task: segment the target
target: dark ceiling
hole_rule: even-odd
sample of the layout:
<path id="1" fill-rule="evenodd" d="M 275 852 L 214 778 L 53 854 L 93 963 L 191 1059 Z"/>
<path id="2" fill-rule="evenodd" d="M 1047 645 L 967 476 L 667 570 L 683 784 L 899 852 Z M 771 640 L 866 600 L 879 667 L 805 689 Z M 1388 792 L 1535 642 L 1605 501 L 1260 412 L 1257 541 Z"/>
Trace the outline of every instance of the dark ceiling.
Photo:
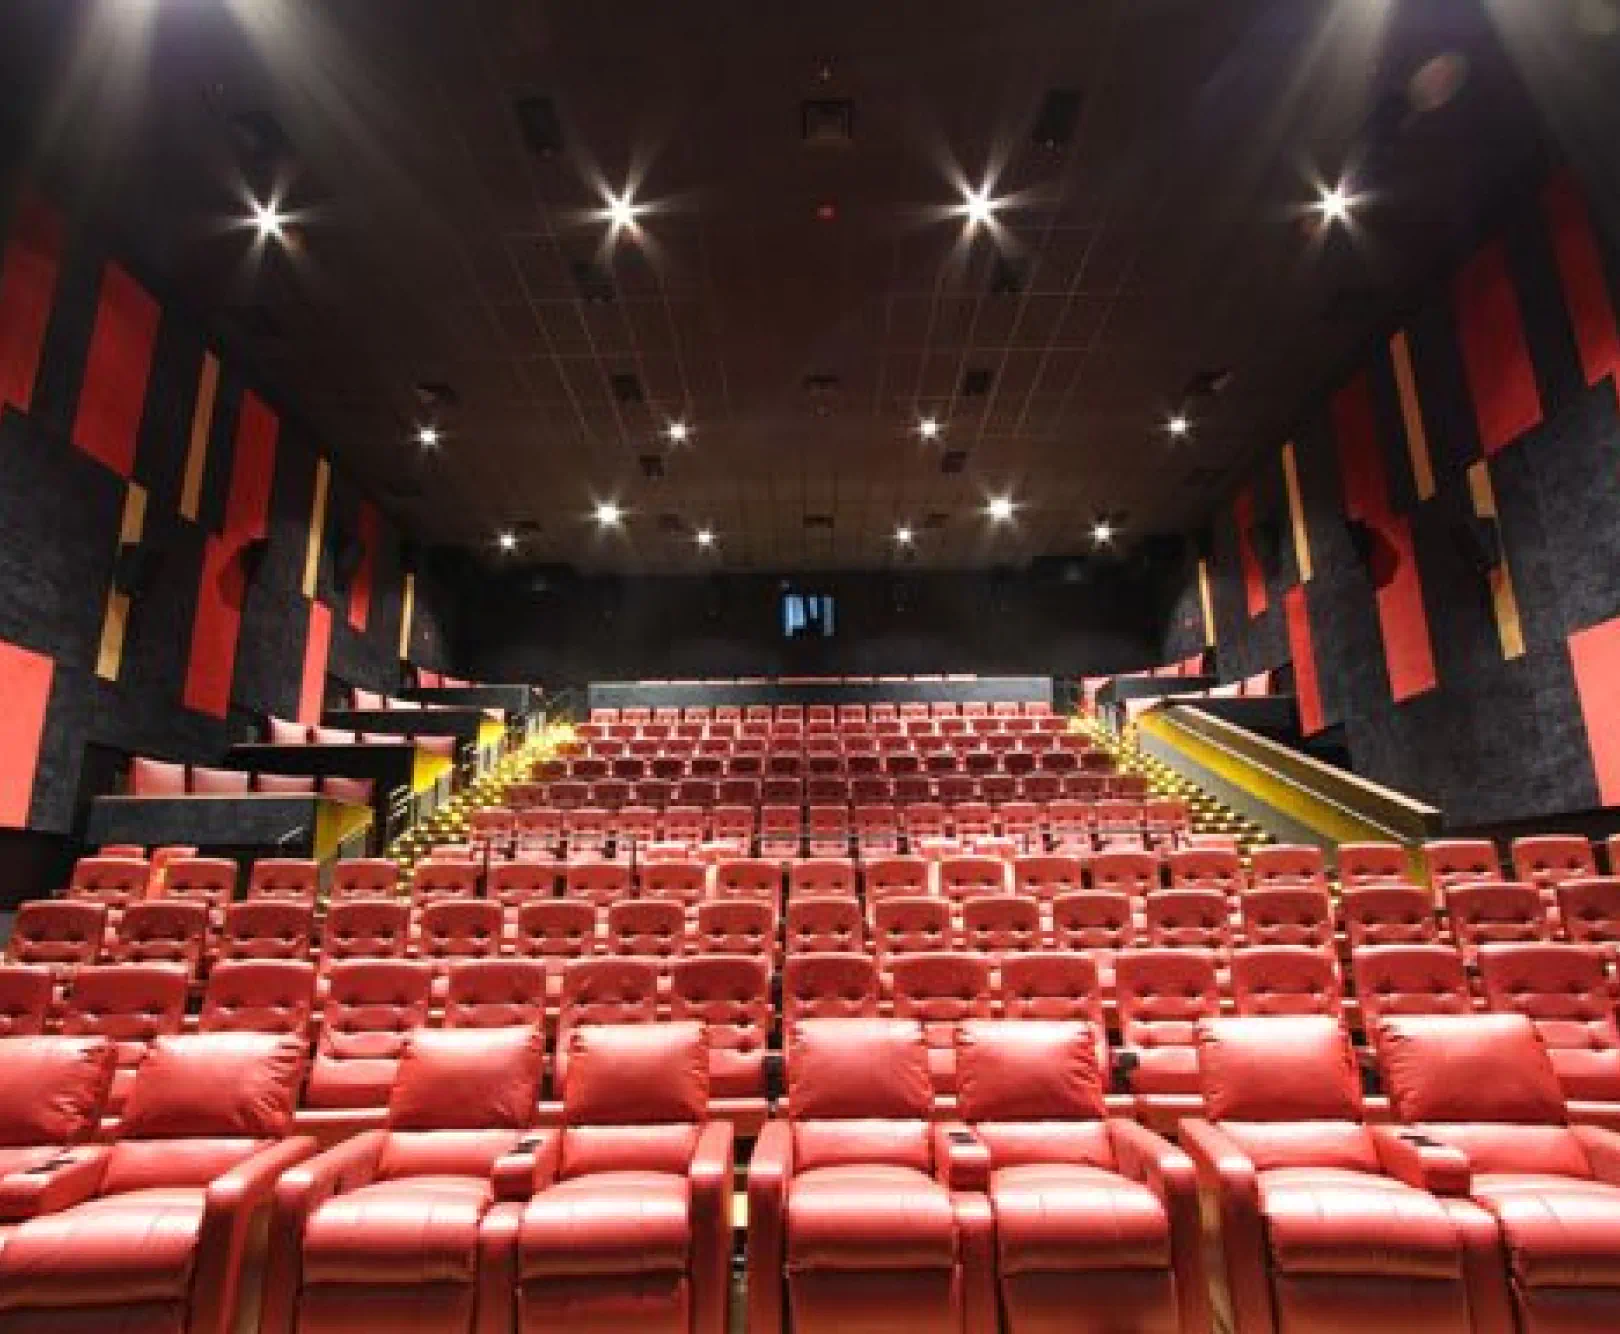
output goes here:
<path id="1" fill-rule="evenodd" d="M 488 547 L 498 530 L 520 527 L 523 558 L 629 571 L 986 565 L 1083 550 L 1098 512 L 1122 516 L 1129 534 L 1173 531 L 1204 516 L 1242 461 L 1282 440 L 1292 414 L 1478 225 L 1479 215 L 1543 154 L 1541 121 L 1485 0 L 671 0 L 535 3 L 531 0 L 9 0 L 0 19 L 0 97 L 33 171 L 79 194 L 190 303 L 241 344 L 339 459 L 420 539 Z M 263 249 L 230 223 L 272 176 L 298 219 L 294 250 Z M 1345 171 L 1367 197 L 1349 229 L 1320 230 L 1304 207 Z M 1411 76 L 1438 55 L 1468 75 L 1451 99 L 1427 111 Z M 600 210 L 630 180 L 642 214 L 614 241 Z M 959 216 L 963 182 L 1004 201 L 987 229 Z M 548 153 L 527 142 L 517 103 L 534 102 L 561 141 Z M 1037 131 L 1051 92 L 1075 92 L 1072 126 Z M 621 529 L 599 534 L 590 512 L 604 498 L 628 509 Z M 437 416 L 444 445 L 426 455 L 411 438 L 424 413 Z M 992 493 L 1016 498 L 1015 522 L 991 526 L 981 511 Z M 808 142 L 806 129 L 846 114 L 848 142 Z M 1185 404 L 1194 432 L 1176 443 L 1162 423 Z M 447 388 L 455 402 L 424 409 L 421 385 Z M 913 552 L 896 553 L 896 524 L 917 529 Z M 662 427 L 689 421 L 690 441 L 670 446 Z M 918 438 L 922 415 L 944 423 L 938 442 Z M 691 538 L 703 525 L 719 535 L 707 554 Z"/>

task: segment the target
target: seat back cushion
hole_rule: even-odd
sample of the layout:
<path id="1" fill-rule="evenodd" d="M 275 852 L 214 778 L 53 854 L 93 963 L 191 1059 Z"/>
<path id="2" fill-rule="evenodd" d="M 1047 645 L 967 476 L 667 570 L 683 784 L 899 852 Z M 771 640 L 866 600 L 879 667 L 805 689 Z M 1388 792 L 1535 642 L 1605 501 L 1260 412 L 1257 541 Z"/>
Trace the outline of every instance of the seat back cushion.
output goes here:
<path id="1" fill-rule="evenodd" d="M 956 1037 L 959 1116 L 969 1122 L 1080 1120 L 1106 1118 L 1107 1111 L 1094 1031 L 1088 1023 L 1032 1020 L 971 1020 L 959 1026 Z"/>
<path id="2" fill-rule="evenodd" d="M 1475 1015 L 1391 1016 L 1381 1020 L 1377 1046 L 1393 1108 L 1399 1120 L 1410 1122 L 1497 1122 L 1527 1124 L 1565 1124 L 1566 1111 L 1556 1074 L 1530 1018 L 1519 1014 L 1479 1014 Z"/>
<path id="3" fill-rule="evenodd" d="M 19 1036 L 0 1039 L 0 1147 L 73 1144 L 94 1128 L 111 1085 L 116 1062 L 115 1044 L 104 1038 Z"/>
<path id="4" fill-rule="evenodd" d="M 136 1075 L 122 1116 L 121 1139 L 237 1137 L 265 1139 L 289 1134 L 305 1065 L 305 1042 L 293 1036 L 229 1032 L 163 1036 L 154 1040 Z"/>
<path id="5" fill-rule="evenodd" d="M 709 1078 L 708 1045 L 703 1025 L 692 1020 L 673 1023 L 584 1026 L 570 1032 L 568 1074 L 564 1097 L 564 1129 L 560 1175 L 569 1178 L 605 1171 L 645 1171 L 686 1173 L 707 1109 Z"/>
<path id="6" fill-rule="evenodd" d="M 1199 1066 L 1207 1115 L 1215 1121 L 1359 1121 L 1362 1116 L 1361 1086 L 1354 1056 L 1341 1024 L 1327 1016 L 1204 1019 L 1198 1025 Z"/>
<path id="7" fill-rule="evenodd" d="M 544 1067 L 544 1036 L 537 1027 L 438 1030 L 419 1027 L 410 1034 L 390 1093 L 388 1122 L 391 1129 L 414 1131 L 461 1129 L 519 1129 L 531 1124 L 537 1104 Z"/>
<path id="8" fill-rule="evenodd" d="M 931 1161 L 927 1127 L 933 1108 L 933 1093 L 922 1029 L 915 1021 L 872 1019 L 805 1019 L 794 1025 L 787 1056 L 790 1107 L 794 1125 L 795 1171 L 852 1163 L 885 1163 L 929 1169 Z"/>

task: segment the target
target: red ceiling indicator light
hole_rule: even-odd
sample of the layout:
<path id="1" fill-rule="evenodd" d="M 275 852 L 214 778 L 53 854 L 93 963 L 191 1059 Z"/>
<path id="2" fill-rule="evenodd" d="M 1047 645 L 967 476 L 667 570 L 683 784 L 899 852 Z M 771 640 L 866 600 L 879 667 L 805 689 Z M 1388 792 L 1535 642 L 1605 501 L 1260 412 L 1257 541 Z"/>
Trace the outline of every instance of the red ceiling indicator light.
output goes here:
<path id="1" fill-rule="evenodd" d="M 836 202 L 829 200 L 825 200 L 817 204 L 815 211 L 816 220 L 823 223 L 832 223 L 838 220 L 838 208 Z"/>

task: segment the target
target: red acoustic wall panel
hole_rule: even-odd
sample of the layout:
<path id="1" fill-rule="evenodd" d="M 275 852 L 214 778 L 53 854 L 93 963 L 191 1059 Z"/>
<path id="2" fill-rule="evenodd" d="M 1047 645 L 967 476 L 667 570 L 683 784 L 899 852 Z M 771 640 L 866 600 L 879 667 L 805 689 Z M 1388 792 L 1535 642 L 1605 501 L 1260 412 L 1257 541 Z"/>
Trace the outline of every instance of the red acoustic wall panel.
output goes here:
<path id="1" fill-rule="evenodd" d="M 109 262 L 104 268 L 98 304 L 71 439 L 80 448 L 126 479 L 131 475 L 160 311 L 156 302 L 118 264 Z"/>
<path id="2" fill-rule="evenodd" d="M 1572 172 L 1555 173 L 1543 191 L 1543 206 L 1560 276 L 1562 290 L 1588 385 L 1620 371 L 1620 342 L 1604 260 L 1592 224 L 1586 200 Z"/>
<path id="3" fill-rule="evenodd" d="M 1306 590 L 1303 585 L 1295 585 L 1284 594 L 1283 602 L 1295 680 L 1295 691 L 1302 729 L 1307 736 L 1320 732 L 1325 724 L 1319 677 L 1309 617 Z"/>
<path id="4" fill-rule="evenodd" d="M 1620 683 L 1620 618 L 1615 618 L 1572 634 L 1568 641 L 1575 681 L 1602 804 L 1606 806 L 1620 805 Z"/>
<path id="5" fill-rule="evenodd" d="M 1370 385 L 1365 373 L 1360 373 L 1333 396 L 1332 417 L 1348 517 L 1367 523 L 1391 558 L 1376 579 L 1376 600 L 1388 674 L 1394 701 L 1404 701 L 1435 687 L 1437 679 L 1421 581 L 1409 523 L 1391 507 Z"/>
<path id="6" fill-rule="evenodd" d="M 279 420 L 252 392 L 244 394 L 238 417 L 222 535 L 206 538 L 202 575 L 197 598 L 183 698 L 185 706 L 223 720 L 228 710 L 246 583 L 241 556 L 245 544 L 267 533 Z"/>
<path id="7" fill-rule="evenodd" d="M 40 750 L 54 674 L 54 663 L 51 658 L 0 640 L 0 712 L 0 827 L 18 829 L 27 826 Z"/>
<path id="8" fill-rule="evenodd" d="M 60 261 L 62 234 L 60 217 L 35 196 L 25 195 L 19 204 L 0 266 L 0 407 L 13 406 L 26 412 L 30 408 L 39 361 L 54 295 Z"/>
<path id="9" fill-rule="evenodd" d="M 1455 315 L 1468 385 L 1483 450 L 1489 457 L 1541 422 L 1542 405 L 1525 334 L 1520 306 L 1501 240 L 1485 244 L 1459 272 L 1454 287 Z"/>
<path id="10" fill-rule="evenodd" d="M 325 680 L 329 658 L 332 628 L 332 611 L 327 605 L 316 599 L 309 602 L 310 615 L 303 663 L 298 716 L 298 722 L 317 725 L 321 719 Z"/>
<path id="11" fill-rule="evenodd" d="M 1268 605 L 1266 582 L 1264 570 L 1255 550 L 1253 541 L 1254 509 L 1251 489 L 1244 488 L 1235 495 L 1233 504 L 1234 518 L 1237 530 L 1238 551 L 1243 575 L 1248 616 L 1252 619 L 1263 613 Z"/>
<path id="12" fill-rule="evenodd" d="M 352 628 L 363 634 L 368 625 L 373 586 L 376 551 L 379 535 L 379 516 L 374 506 L 367 502 L 360 505 L 357 521 L 357 538 L 360 548 L 360 556 L 351 582 L 347 618 Z"/>

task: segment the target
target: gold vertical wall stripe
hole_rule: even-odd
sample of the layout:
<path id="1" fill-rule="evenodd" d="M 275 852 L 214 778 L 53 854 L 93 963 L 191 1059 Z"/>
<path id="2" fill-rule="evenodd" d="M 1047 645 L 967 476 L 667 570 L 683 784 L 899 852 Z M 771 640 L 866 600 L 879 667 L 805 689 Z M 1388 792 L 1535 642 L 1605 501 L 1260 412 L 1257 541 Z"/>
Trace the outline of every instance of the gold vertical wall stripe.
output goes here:
<path id="1" fill-rule="evenodd" d="M 404 576 L 399 647 L 399 657 L 402 661 L 408 659 L 410 642 L 413 625 L 415 590 L 415 575 L 407 572 Z"/>
<path id="2" fill-rule="evenodd" d="M 1207 560 L 1200 559 L 1198 563 L 1198 575 L 1204 634 L 1204 643 L 1206 648 L 1216 646 L 1216 634 L 1211 587 Z"/>
<path id="3" fill-rule="evenodd" d="M 326 516 L 330 478 L 330 467 L 328 461 L 323 458 L 317 461 L 314 495 L 307 541 L 302 590 L 305 597 L 312 599 L 316 596 L 322 543 Z"/>
<path id="4" fill-rule="evenodd" d="M 1282 463 L 1299 579 L 1302 584 L 1310 581 L 1313 573 L 1309 539 L 1298 475 L 1294 442 L 1287 442 L 1282 449 Z"/>
<path id="5" fill-rule="evenodd" d="M 218 383 L 219 363 L 213 353 L 205 352 L 200 375 L 189 440 L 180 498 L 180 514 L 192 522 L 197 520 Z"/>
<path id="6" fill-rule="evenodd" d="M 130 598 L 113 584 L 109 588 L 98 649 L 96 671 L 98 677 L 111 681 L 118 680 L 130 608 Z M 143 537 L 147 494 L 139 484 L 128 483 L 122 513 L 119 539 L 121 544 L 137 544 Z"/>
<path id="7" fill-rule="evenodd" d="M 1408 339 L 1404 330 L 1399 330 L 1390 338 L 1390 350 L 1416 492 L 1419 500 L 1427 500 L 1434 495 L 1436 489 L 1430 450 L 1422 415 Z"/>
<path id="8" fill-rule="evenodd" d="M 1503 560 L 1490 570 L 1488 575 L 1492 604 L 1502 654 L 1505 660 L 1517 659 L 1525 654 L 1525 639 L 1510 568 L 1504 556 Z M 1481 459 L 1470 466 L 1466 475 L 1473 509 L 1478 518 L 1495 520 L 1499 518 L 1488 464 Z"/>

